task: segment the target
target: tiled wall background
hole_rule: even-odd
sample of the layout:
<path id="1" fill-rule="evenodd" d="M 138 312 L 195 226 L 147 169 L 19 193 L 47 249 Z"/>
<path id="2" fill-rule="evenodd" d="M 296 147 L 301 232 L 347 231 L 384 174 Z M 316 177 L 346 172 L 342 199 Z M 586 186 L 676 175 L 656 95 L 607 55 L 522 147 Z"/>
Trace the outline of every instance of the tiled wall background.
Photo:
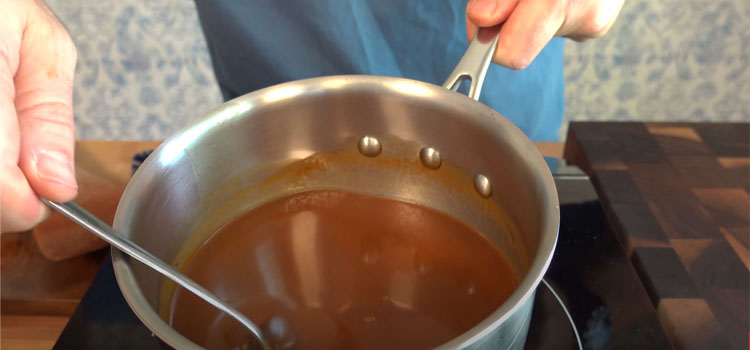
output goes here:
<path id="1" fill-rule="evenodd" d="M 566 97 L 566 120 L 637 120 L 750 121 L 750 0 L 664 0 L 660 1 L 628 0 L 618 21 L 606 37 L 581 44 L 567 42 L 565 57 Z M 46 0 L 48 4 L 67 27 L 79 50 L 74 102 L 78 139 L 162 139 L 199 118 L 202 113 L 221 103 L 193 2 L 188 0 L 129 0 L 123 1 L 77 0 Z M 564 125 L 559 135 L 564 136 Z"/>

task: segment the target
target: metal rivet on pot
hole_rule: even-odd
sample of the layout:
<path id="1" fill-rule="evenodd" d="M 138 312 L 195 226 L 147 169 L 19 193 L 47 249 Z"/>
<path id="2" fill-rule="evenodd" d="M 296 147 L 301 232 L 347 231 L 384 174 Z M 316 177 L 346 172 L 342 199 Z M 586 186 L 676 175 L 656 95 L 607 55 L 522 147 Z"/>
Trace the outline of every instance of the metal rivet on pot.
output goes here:
<path id="1" fill-rule="evenodd" d="M 370 157 L 374 157 L 379 155 L 382 151 L 382 147 L 379 141 L 375 138 L 371 136 L 365 136 L 358 142 L 358 148 L 361 154 Z"/>
<path id="2" fill-rule="evenodd" d="M 431 147 L 425 147 L 420 150 L 420 158 L 423 165 L 428 168 L 433 169 L 438 169 L 441 165 L 442 161 L 439 152 L 435 149 Z"/>
<path id="3" fill-rule="evenodd" d="M 485 176 L 481 174 L 477 174 L 474 178 L 474 185 L 477 192 L 484 197 L 490 197 L 492 193 L 491 185 L 489 179 Z"/>

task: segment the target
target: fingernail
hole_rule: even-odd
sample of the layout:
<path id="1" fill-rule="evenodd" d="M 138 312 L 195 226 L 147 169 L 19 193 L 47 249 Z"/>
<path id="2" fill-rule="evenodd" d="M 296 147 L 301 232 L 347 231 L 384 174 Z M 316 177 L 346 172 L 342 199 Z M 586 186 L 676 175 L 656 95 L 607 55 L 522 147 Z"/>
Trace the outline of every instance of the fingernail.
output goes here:
<path id="1" fill-rule="evenodd" d="M 488 15 L 492 14 L 495 10 L 497 6 L 496 0 L 474 0 L 472 4 L 469 9 L 469 11 L 475 14 L 482 15 Z"/>
<path id="2" fill-rule="evenodd" d="M 77 188 L 74 169 L 72 163 L 66 154 L 58 151 L 40 150 L 35 155 L 36 166 L 39 177 L 43 179 L 57 182 L 73 188 Z"/>

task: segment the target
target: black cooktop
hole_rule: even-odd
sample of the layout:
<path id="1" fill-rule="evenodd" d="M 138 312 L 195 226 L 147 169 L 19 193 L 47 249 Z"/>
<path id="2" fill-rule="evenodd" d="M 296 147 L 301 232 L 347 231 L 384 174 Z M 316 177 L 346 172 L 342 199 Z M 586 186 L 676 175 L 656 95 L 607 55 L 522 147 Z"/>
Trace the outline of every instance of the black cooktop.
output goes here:
<path id="1" fill-rule="evenodd" d="M 621 245 L 610 228 L 595 192 L 588 179 L 575 169 L 552 162 L 551 166 L 554 170 L 561 203 L 561 224 L 558 244 L 550 267 L 545 277 L 566 305 L 575 323 L 585 349 L 669 349 L 673 348 L 657 317 L 655 310 Z M 108 257 L 53 348 L 59 350 L 114 349 L 169 349 L 170 347 L 158 339 L 135 316 L 124 299 L 115 280 L 111 261 Z M 531 323 L 525 349 L 578 349 L 577 343 L 568 319 L 560 305 L 548 289 L 541 284 L 537 291 Z"/>

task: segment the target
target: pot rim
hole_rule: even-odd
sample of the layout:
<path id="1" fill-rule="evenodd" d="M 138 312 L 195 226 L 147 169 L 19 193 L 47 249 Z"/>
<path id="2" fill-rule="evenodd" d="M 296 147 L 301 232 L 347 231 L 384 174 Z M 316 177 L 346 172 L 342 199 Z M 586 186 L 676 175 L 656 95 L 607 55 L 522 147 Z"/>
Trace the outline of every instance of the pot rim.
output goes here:
<path id="1" fill-rule="evenodd" d="M 436 85 L 404 78 L 364 75 L 339 75 L 298 80 L 269 87 L 246 94 L 229 101 L 205 113 L 199 121 L 182 129 L 161 143 L 147 159 L 129 181 L 117 207 L 113 227 L 127 235 L 125 213 L 135 200 L 128 195 L 145 180 L 144 174 L 153 162 L 164 161 L 165 157 L 172 158 L 201 131 L 226 120 L 239 117 L 245 112 L 251 110 L 264 99 L 273 96 L 275 101 L 284 101 L 307 94 L 344 89 L 353 85 L 385 85 L 397 96 L 424 100 L 426 95 L 436 95 L 440 98 L 430 98 L 431 103 L 445 106 L 458 105 L 481 110 L 474 118 L 488 129 L 509 129 L 510 136 L 506 140 L 514 149 L 527 155 L 526 159 L 533 169 L 540 169 L 542 193 L 547 193 L 547 200 L 543 202 L 543 220 L 537 252 L 520 284 L 505 302 L 482 321 L 457 337 L 434 349 L 463 349 L 488 335 L 520 309 L 534 294 L 552 259 L 559 230 L 559 200 L 553 178 L 546 163 L 534 144 L 511 122 L 492 109 L 464 95 Z M 127 255 L 113 248 L 111 252 L 115 277 L 125 300 L 138 318 L 156 335 L 170 346 L 180 349 L 203 349 L 176 331 L 163 320 L 146 299 L 136 281 Z"/>

